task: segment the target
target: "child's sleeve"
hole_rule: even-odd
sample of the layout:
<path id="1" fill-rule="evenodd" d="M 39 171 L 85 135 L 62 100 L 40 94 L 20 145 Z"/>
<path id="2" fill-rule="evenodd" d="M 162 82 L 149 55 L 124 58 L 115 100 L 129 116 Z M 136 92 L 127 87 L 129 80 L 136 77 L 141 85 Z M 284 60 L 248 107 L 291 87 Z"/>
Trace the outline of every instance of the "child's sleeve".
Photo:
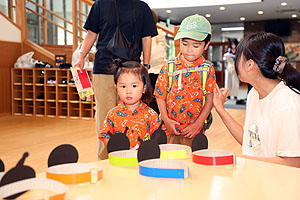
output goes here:
<path id="1" fill-rule="evenodd" d="M 160 98 L 164 100 L 166 99 L 168 90 L 168 82 L 167 67 L 165 64 L 161 69 L 161 70 L 157 79 L 156 84 L 154 90 L 154 94 L 155 96 Z"/>
<path id="2" fill-rule="evenodd" d="M 213 93 L 213 89 L 216 88 L 216 78 L 215 71 L 213 66 L 212 65 L 209 69 L 209 73 L 206 84 L 205 88 L 207 91 L 207 95 L 211 93 Z"/>
<path id="3" fill-rule="evenodd" d="M 150 116 L 149 120 L 150 118 L 149 124 L 150 122 L 150 134 L 151 136 L 153 132 L 158 129 L 161 123 L 161 120 L 157 113 L 154 111 L 149 111 Z"/>
<path id="4" fill-rule="evenodd" d="M 99 134 L 99 138 L 102 142 L 104 138 L 110 139 L 109 138 L 111 137 L 108 135 L 108 131 L 110 131 L 112 134 L 113 132 L 114 125 L 112 119 L 113 119 L 112 115 L 113 116 L 112 112 L 110 111 L 107 115 L 104 121 L 104 123 L 101 129 Z"/>

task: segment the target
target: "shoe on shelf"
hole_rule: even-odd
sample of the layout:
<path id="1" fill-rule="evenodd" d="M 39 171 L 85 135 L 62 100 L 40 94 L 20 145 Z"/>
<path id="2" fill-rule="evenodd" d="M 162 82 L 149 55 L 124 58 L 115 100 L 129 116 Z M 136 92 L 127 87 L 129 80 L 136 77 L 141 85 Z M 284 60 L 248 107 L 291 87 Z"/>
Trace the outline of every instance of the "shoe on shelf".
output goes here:
<path id="1" fill-rule="evenodd" d="M 47 80 L 47 84 L 56 84 L 56 79 L 54 78 L 50 78 Z"/>
<path id="2" fill-rule="evenodd" d="M 44 93 L 42 93 L 38 95 L 37 98 L 38 99 L 44 99 Z"/>
<path id="3" fill-rule="evenodd" d="M 239 99 L 241 100 L 237 100 L 236 103 L 238 105 L 245 105 L 246 103 L 247 102 L 243 99 Z"/>
<path id="4" fill-rule="evenodd" d="M 68 83 L 67 79 L 62 79 L 61 83 L 63 84 L 67 84 Z"/>
<path id="5" fill-rule="evenodd" d="M 75 84 L 75 83 L 73 78 L 72 78 L 69 80 L 69 84 Z"/>
<path id="6" fill-rule="evenodd" d="M 37 83 L 44 84 L 44 78 L 40 78 L 39 82 Z"/>

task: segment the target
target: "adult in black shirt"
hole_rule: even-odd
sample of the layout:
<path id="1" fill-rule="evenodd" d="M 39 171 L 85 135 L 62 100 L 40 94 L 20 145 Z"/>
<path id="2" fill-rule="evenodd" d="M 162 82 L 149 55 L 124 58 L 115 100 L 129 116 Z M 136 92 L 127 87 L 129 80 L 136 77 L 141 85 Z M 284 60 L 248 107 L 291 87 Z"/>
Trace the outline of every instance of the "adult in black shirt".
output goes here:
<path id="1" fill-rule="evenodd" d="M 128 41 L 133 42 L 133 35 L 139 39 L 140 54 L 143 50 L 143 63 L 148 65 L 150 61 L 152 38 L 157 35 L 157 31 L 154 19 L 150 8 L 145 2 L 138 0 L 97 0 L 92 6 L 84 27 L 88 31 L 84 40 L 79 61 L 75 66 L 78 66 L 82 69 L 84 65 L 84 59 L 98 37 L 97 46 L 96 44 L 97 51 L 95 57 L 93 71 L 93 81 L 96 105 L 96 122 L 98 146 L 98 159 L 107 159 L 107 152 L 104 148 L 104 144 L 98 139 L 98 135 L 106 115 L 109 110 L 116 106 L 117 102 L 117 95 L 113 79 L 113 75 L 108 72 L 109 65 L 113 62 L 113 59 L 118 58 L 113 55 L 107 50 L 106 46 L 113 36 L 116 30 L 117 25 L 116 6 L 117 5 L 120 27 L 121 32 L 124 34 Z M 134 22 L 134 18 L 132 2 L 134 3 L 136 24 Z M 137 30 L 135 34 L 133 30 Z"/>

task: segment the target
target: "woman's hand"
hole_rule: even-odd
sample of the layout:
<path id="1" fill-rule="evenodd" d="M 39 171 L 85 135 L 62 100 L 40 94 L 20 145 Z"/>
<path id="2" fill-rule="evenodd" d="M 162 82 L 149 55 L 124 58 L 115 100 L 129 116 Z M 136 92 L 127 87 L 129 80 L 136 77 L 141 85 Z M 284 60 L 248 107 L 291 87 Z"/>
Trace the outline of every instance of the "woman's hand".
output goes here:
<path id="1" fill-rule="evenodd" d="M 224 88 L 219 89 L 218 85 L 216 85 L 216 87 L 213 91 L 214 96 L 213 97 L 213 104 L 216 110 L 218 111 L 222 109 L 224 109 L 224 104 L 228 99 L 227 100 L 228 94 L 228 89 Z"/>

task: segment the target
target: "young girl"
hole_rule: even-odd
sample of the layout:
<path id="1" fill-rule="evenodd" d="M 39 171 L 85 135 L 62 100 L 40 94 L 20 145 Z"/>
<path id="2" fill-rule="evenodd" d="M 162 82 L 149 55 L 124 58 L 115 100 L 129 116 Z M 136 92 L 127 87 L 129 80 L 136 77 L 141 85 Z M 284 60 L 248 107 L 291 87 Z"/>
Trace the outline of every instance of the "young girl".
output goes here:
<path id="1" fill-rule="evenodd" d="M 300 73 L 289 63 L 285 53 L 284 45 L 281 39 L 276 35 L 269 33 L 255 33 L 244 38 L 237 47 L 236 60 L 236 67 L 240 80 L 254 86 L 249 93 L 247 98 L 246 117 L 244 127 L 238 124 L 229 114 L 224 108 L 224 103 L 228 94 L 227 90 L 218 88 L 214 90 L 214 94 L 213 103 L 217 112 L 230 132 L 237 141 L 242 144 L 243 154 L 247 157 L 270 162 L 292 166 L 300 167 Z"/>
<path id="2" fill-rule="evenodd" d="M 152 98 L 152 90 L 148 73 L 144 66 L 134 61 L 129 61 L 122 63 L 119 59 L 115 59 L 113 67 L 114 75 L 114 80 L 121 103 L 108 112 L 102 128 L 99 135 L 99 139 L 104 142 L 106 147 L 109 140 L 108 130 L 113 134 L 123 133 L 127 126 L 129 129 L 126 134 L 130 142 L 130 149 L 138 149 L 140 143 L 138 140 L 139 136 L 143 140 L 150 139 L 151 134 L 160 126 L 160 120 L 157 113 L 146 104 L 149 104 Z"/>

